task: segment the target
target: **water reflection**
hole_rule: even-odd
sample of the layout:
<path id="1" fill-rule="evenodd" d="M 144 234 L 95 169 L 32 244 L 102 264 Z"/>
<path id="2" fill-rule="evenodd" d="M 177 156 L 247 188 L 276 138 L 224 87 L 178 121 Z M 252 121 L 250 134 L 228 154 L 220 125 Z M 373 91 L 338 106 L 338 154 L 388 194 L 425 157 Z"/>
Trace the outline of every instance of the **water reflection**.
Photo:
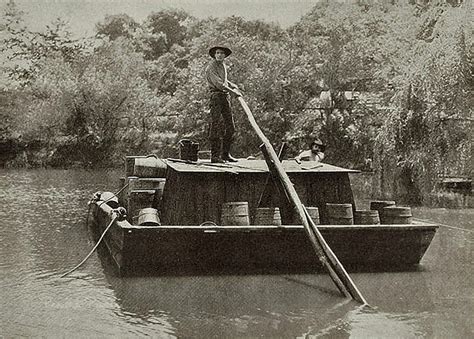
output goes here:
<path id="1" fill-rule="evenodd" d="M 358 308 L 348 312 L 346 316 L 340 319 L 326 328 L 307 336 L 338 338 L 385 338 L 389 337 L 398 338 L 412 338 L 423 337 L 427 334 L 423 330 L 419 328 L 419 324 L 415 321 L 415 317 L 411 317 L 408 315 L 396 315 L 384 313 L 370 308 Z"/>
<path id="2" fill-rule="evenodd" d="M 130 315 L 147 322 L 157 322 L 171 331 L 179 337 L 207 336 L 211 333 L 213 337 L 233 337 L 237 334 L 253 337 L 284 337 L 299 334 L 310 326 L 323 326 L 328 322 L 334 321 L 342 316 L 356 304 L 347 301 L 341 306 L 339 296 L 331 286 L 330 280 L 324 275 L 300 276 L 227 276 L 126 278 L 108 277 L 108 281 L 115 294 L 123 314 Z M 333 290 L 327 294 L 326 290 Z"/>

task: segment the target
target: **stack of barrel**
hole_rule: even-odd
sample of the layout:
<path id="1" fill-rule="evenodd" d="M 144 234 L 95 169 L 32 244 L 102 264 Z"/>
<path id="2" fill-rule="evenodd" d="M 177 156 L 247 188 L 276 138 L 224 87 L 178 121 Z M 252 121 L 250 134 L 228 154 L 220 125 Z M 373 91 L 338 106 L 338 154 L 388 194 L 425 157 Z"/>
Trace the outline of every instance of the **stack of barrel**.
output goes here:
<path id="1" fill-rule="evenodd" d="M 334 225 L 342 225 L 365 224 L 380 224 L 379 216 L 378 211 L 366 210 L 359 210 L 353 211 L 353 205 L 349 203 L 327 203 L 326 208 L 328 219 L 329 224 Z"/>
<path id="2" fill-rule="evenodd" d="M 394 201 L 382 200 L 377 200 L 370 203 L 370 210 L 356 210 L 353 212 L 352 204 L 339 204 L 327 203 L 326 208 L 329 224 L 334 225 L 350 225 L 354 224 L 359 225 L 397 224 L 410 224 L 412 220 L 411 207 L 397 206 Z"/>
<path id="3" fill-rule="evenodd" d="M 349 203 L 327 203 L 326 208 L 328 224 L 333 225 L 367 225 L 390 224 L 410 224 L 412 219 L 411 207 L 396 206 L 394 201 L 377 200 L 370 203 L 370 210 L 357 210 L 353 211 L 353 205 Z M 269 225 L 281 226 L 281 217 L 279 207 L 271 207 L 257 208 L 253 217 L 250 216 L 248 202 L 240 202 L 227 202 L 222 205 L 221 221 L 221 225 L 226 226 Z M 306 207 L 311 218 L 316 225 L 320 224 L 319 212 L 318 207 Z M 301 224 L 301 221 L 295 219 L 294 224 Z"/>
<path id="4" fill-rule="evenodd" d="M 341 203 L 343 204 L 335 203 L 326 203 L 326 209 L 328 217 L 329 224 L 334 225 L 354 225 L 353 211 L 352 204 L 348 203 Z"/>
<path id="5" fill-rule="evenodd" d="M 383 224 L 411 224 L 412 220 L 412 213 L 410 207 L 402 206 L 397 206 L 395 201 L 387 200 L 378 200 L 370 202 L 370 209 L 374 211 L 378 211 L 380 218 L 380 222 Z"/>
<path id="6" fill-rule="evenodd" d="M 239 202 L 227 202 L 222 205 L 221 216 L 221 225 L 228 226 L 267 225 L 282 226 L 282 220 L 280 210 L 278 207 L 260 207 L 255 209 L 254 215 L 250 216 L 248 202 L 241 201 Z M 317 207 L 306 207 L 307 210 L 312 219 L 315 224 L 320 224 L 319 211 Z M 294 220 L 294 224 L 300 224 L 300 220 Z"/>
<path id="7" fill-rule="evenodd" d="M 268 225 L 281 226 L 281 215 L 278 207 L 267 207 L 257 208 L 252 218 L 250 216 L 248 202 L 242 201 L 238 202 L 227 202 L 222 205 L 221 218 L 221 225 L 226 226 L 246 226 L 251 224 L 256 225 Z"/>

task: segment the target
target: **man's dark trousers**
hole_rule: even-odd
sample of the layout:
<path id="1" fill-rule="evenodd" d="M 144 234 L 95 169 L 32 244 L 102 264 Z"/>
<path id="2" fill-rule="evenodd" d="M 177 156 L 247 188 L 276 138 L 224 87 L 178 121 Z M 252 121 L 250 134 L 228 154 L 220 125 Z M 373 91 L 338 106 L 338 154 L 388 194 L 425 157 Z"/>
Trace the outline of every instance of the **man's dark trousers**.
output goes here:
<path id="1" fill-rule="evenodd" d="M 211 159 L 221 159 L 221 157 L 225 158 L 229 156 L 230 148 L 233 140 L 233 136 L 235 131 L 235 127 L 229 99 L 229 94 L 222 92 L 211 92 L 210 103 L 210 116 L 211 114 L 210 134 Z M 222 150 L 221 147 L 221 136 L 222 138 Z"/>

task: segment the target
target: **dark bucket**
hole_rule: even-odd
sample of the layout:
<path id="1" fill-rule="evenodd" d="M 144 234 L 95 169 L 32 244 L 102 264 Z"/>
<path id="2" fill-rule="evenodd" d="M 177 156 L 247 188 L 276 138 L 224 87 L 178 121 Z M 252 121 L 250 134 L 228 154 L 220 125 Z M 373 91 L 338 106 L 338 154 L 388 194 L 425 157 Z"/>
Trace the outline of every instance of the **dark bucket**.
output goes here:
<path id="1" fill-rule="evenodd" d="M 227 202 L 222 205 L 221 221 L 221 225 L 226 226 L 246 226 L 250 225 L 249 216 L 248 202 Z"/>
<path id="2" fill-rule="evenodd" d="M 391 206 L 385 207 L 382 211 L 382 216 L 385 224 L 411 224 L 412 220 L 412 213 L 410 207 L 398 206 Z"/>
<path id="3" fill-rule="evenodd" d="M 360 225 L 373 225 L 380 224 L 379 212 L 376 210 L 356 210 L 354 216 L 354 220 L 355 224 Z"/>
<path id="4" fill-rule="evenodd" d="M 157 210 L 153 208 L 144 208 L 139 211 L 138 221 L 138 225 L 141 226 L 159 226 L 161 225 L 160 220 L 158 216 L 158 210 Z"/>
<path id="5" fill-rule="evenodd" d="M 197 161 L 198 159 L 199 143 L 194 142 L 188 139 L 183 139 L 179 141 L 180 159 L 184 160 L 193 161 Z"/>
<path id="6" fill-rule="evenodd" d="M 354 224 L 353 219 L 352 204 L 346 203 L 348 204 L 339 204 L 327 203 L 326 206 L 329 222 L 329 224 L 334 225 L 350 225 Z"/>

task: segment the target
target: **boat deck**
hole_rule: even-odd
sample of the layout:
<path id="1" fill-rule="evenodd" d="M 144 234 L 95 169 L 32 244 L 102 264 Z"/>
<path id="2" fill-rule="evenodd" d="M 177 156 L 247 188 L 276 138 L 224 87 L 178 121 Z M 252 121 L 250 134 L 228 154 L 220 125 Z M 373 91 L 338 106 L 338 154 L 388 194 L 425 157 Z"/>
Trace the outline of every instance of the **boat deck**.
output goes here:
<path id="1" fill-rule="evenodd" d="M 251 160 L 241 159 L 236 163 L 226 163 L 222 164 L 212 163 L 208 160 L 201 160 L 196 163 L 188 163 L 169 159 L 165 161 L 169 167 L 178 172 L 185 173 L 222 173 L 228 171 L 227 173 L 237 172 L 234 174 L 245 173 L 270 173 L 267 164 L 264 160 Z M 287 173 L 300 173 L 304 174 L 317 173 L 357 173 L 360 171 L 339 167 L 324 163 L 313 161 L 303 161 L 299 164 L 294 160 L 283 160 L 282 163 L 283 167 Z"/>

